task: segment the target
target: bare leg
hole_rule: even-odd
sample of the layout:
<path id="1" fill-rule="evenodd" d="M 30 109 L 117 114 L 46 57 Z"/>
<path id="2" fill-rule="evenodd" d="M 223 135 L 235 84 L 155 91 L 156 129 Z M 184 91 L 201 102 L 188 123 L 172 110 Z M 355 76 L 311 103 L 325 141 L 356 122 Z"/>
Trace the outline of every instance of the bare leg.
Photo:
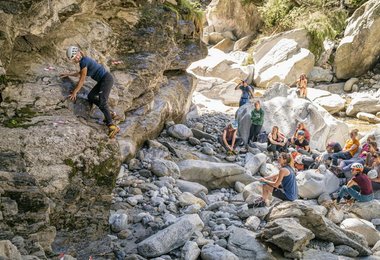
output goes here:
<path id="1" fill-rule="evenodd" d="M 263 191 L 262 195 L 263 199 L 265 202 L 268 207 L 270 204 L 269 200 L 269 196 L 273 191 L 273 187 L 272 187 L 268 185 L 263 185 L 262 189 Z"/>

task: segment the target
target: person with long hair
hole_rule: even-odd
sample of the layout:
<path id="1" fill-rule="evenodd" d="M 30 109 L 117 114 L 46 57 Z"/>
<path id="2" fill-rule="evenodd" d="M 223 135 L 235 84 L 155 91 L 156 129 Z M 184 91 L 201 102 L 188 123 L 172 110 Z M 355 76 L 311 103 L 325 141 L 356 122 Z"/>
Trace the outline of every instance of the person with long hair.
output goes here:
<path id="1" fill-rule="evenodd" d="M 109 138 L 114 138 L 116 134 L 121 130 L 113 121 L 113 117 L 115 114 L 111 112 L 108 104 L 108 100 L 114 81 L 113 77 L 102 65 L 98 63 L 94 60 L 89 57 L 85 56 L 83 52 L 76 46 L 70 46 L 67 50 L 66 54 L 68 59 L 74 63 L 79 64 L 80 69 L 79 72 L 71 73 L 64 73 L 59 76 L 62 77 L 74 76 L 78 77 L 79 75 L 79 80 L 75 87 L 71 92 L 69 96 L 69 100 L 76 101 L 78 93 L 84 85 L 85 79 L 88 76 L 95 80 L 97 83 L 88 94 L 88 100 L 90 104 L 90 108 L 94 104 L 99 107 L 103 114 L 105 118 L 105 122 L 109 130 L 108 134 Z"/>
<path id="2" fill-rule="evenodd" d="M 305 74 L 303 73 L 302 73 L 297 81 L 297 86 L 299 93 L 299 97 L 302 98 L 306 98 L 307 96 L 307 78 Z"/>
<path id="3" fill-rule="evenodd" d="M 273 126 L 272 129 L 271 133 L 268 134 L 268 144 L 267 151 L 270 152 L 276 153 L 277 152 L 286 152 L 287 148 L 287 140 L 284 134 L 279 131 L 279 127 L 277 126 Z"/>
<path id="4" fill-rule="evenodd" d="M 298 198 L 298 189 L 296 179 L 296 175 L 293 166 L 292 156 L 288 153 L 282 152 L 278 158 L 278 162 L 281 168 L 278 174 L 269 177 L 263 178 L 259 178 L 263 185 L 262 188 L 262 199 L 266 206 L 270 205 L 269 195 L 272 194 L 272 196 L 276 197 L 282 200 L 293 201 Z"/>

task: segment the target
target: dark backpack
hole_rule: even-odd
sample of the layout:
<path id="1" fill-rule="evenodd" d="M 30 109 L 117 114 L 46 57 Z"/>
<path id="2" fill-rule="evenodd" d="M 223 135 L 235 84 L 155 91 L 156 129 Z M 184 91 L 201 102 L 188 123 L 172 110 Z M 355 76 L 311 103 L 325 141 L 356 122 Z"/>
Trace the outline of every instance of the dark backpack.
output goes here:
<path id="1" fill-rule="evenodd" d="M 268 135 L 265 130 L 264 132 L 261 132 L 260 135 L 259 133 L 257 138 L 258 142 L 263 143 L 267 143 L 268 141 Z"/>

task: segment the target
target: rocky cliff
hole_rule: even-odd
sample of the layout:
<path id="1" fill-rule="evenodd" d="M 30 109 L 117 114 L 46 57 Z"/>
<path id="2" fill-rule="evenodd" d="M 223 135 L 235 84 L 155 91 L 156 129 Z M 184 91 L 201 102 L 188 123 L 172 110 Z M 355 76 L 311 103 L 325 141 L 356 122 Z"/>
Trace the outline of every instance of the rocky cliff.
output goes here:
<path id="1" fill-rule="evenodd" d="M 20 252 L 25 255 L 33 254 L 43 258 L 55 255 L 51 247 L 57 231 L 78 230 L 75 240 L 71 238 L 64 243 L 77 242 L 82 238 L 96 240 L 106 229 L 112 189 L 122 161 L 131 157 L 147 138 L 151 138 L 158 134 L 167 120 L 180 121 L 189 108 L 194 85 L 193 78 L 184 72 L 190 63 L 203 57 L 207 51 L 199 40 L 199 30 L 196 17 L 191 8 L 185 6 L 183 1 L 107 1 L 70 0 L 66 1 L 22 1 L 0 2 L 0 7 L 3 11 L 0 17 L 1 38 L 0 69 L 1 76 L 0 95 L 0 194 L 0 239 L 22 241 Z M 105 65 L 116 79 L 110 98 L 111 108 L 123 116 L 121 136 L 114 140 L 108 140 L 105 127 L 98 123 L 102 120 L 100 111 L 91 112 L 87 106 L 86 95 L 93 85 L 93 81 L 87 81 L 75 104 L 65 99 L 76 82 L 75 78 L 60 80 L 59 73 L 69 70 L 79 70 L 65 59 L 65 49 L 72 44 L 79 46 L 89 55 Z"/>

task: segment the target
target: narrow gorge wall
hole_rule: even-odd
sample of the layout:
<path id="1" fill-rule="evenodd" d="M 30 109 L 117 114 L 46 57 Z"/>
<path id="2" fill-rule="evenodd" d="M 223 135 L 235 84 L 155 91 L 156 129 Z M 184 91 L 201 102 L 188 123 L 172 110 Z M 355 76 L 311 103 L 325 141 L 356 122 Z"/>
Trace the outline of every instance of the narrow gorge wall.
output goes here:
<path id="1" fill-rule="evenodd" d="M 157 1 L 86 1 L 80 0 L 58 1 L 0 2 L 3 12 L 0 17 L 0 38 L 2 49 L 0 53 L 0 185 L 0 239 L 11 240 L 19 235 L 26 240 L 24 254 L 36 253 L 35 242 L 43 248 L 42 254 L 51 255 L 51 244 L 58 230 L 79 230 L 77 239 L 90 235 L 92 239 L 99 237 L 108 227 L 107 221 L 112 189 L 122 161 L 131 158 L 144 141 L 157 135 L 167 120 L 180 121 L 189 109 L 194 85 L 193 78 L 185 72 L 190 63 L 205 56 L 207 50 L 201 43 L 191 12 L 178 4 L 174 5 Z M 90 79 L 79 94 L 77 102 L 73 103 L 66 99 L 76 79 L 60 79 L 57 75 L 68 70 L 79 70 L 65 59 L 65 49 L 72 44 L 80 46 L 87 54 L 104 64 L 116 78 L 110 98 L 111 108 L 125 117 L 121 126 L 121 133 L 117 140 L 108 140 L 105 127 L 96 123 L 103 118 L 99 110 L 91 114 L 87 104 L 86 95 L 94 84 Z"/>

